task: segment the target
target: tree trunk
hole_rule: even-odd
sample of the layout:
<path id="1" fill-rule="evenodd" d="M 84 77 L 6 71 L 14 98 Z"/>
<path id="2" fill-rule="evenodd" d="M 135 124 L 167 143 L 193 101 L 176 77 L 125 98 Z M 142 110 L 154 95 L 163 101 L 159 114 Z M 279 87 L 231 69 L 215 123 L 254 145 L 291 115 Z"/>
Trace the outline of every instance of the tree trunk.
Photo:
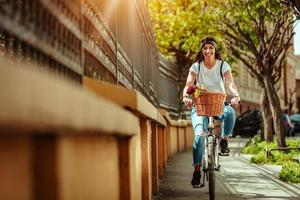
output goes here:
<path id="1" fill-rule="evenodd" d="M 260 107 L 261 107 L 263 122 L 263 131 L 261 134 L 261 139 L 266 141 L 268 142 L 272 142 L 273 140 L 274 128 L 272 115 L 268 98 L 266 90 L 267 89 L 263 89 L 263 91 L 261 103 Z"/>
<path id="2" fill-rule="evenodd" d="M 277 145 L 279 147 L 286 147 L 286 143 L 284 134 L 282 121 L 281 118 L 281 113 L 280 102 L 279 98 L 275 89 L 275 87 L 269 79 L 268 77 L 264 77 L 263 79 L 265 88 L 267 93 L 267 96 L 269 100 L 271 111 L 273 117 L 274 129 L 276 135 Z"/>

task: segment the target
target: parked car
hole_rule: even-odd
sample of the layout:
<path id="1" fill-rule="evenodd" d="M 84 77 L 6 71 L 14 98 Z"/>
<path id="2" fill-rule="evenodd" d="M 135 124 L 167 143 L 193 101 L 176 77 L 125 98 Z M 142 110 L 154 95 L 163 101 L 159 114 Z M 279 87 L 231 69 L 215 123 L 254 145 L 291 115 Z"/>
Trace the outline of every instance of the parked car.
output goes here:
<path id="1" fill-rule="evenodd" d="M 257 134 L 261 131 L 263 122 L 262 118 L 261 113 L 259 110 L 255 109 L 256 110 L 249 110 L 243 113 L 239 116 L 237 117 L 234 129 L 233 130 L 232 136 L 236 136 L 236 135 L 252 137 Z"/>
<path id="2" fill-rule="evenodd" d="M 299 132 L 300 132 L 300 114 L 294 114 L 290 116 L 291 121 L 294 125 L 294 133 Z"/>
<path id="3" fill-rule="evenodd" d="M 235 126 L 233 130 L 232 136 L 235 137 L 233 136 L 239 135 L 243 137 L 252 137 L 257 134 L 260 134 L 263 129 L 263 120 L 262 115 L 260 110 L 256 109 L 252 110 L 249 110 L 240 115 L 236 120 Z M 294 134 L 294 126 L 288 114 L 282 114 L 282 118 L 284 127 L 284 132 L 286 136 L 293 136 Z"/>

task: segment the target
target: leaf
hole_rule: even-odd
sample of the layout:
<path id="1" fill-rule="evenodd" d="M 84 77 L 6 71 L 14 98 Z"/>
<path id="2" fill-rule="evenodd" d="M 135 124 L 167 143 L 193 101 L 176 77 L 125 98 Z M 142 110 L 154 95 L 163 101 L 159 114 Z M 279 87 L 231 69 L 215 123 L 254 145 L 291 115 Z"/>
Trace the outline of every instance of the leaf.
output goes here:
<path id="1" fill-rule="evenodd" d="M 198 98 L 201 94 L 201 90 L 198 88 L 197 87 L 194 93 L 195 98 Z"/>

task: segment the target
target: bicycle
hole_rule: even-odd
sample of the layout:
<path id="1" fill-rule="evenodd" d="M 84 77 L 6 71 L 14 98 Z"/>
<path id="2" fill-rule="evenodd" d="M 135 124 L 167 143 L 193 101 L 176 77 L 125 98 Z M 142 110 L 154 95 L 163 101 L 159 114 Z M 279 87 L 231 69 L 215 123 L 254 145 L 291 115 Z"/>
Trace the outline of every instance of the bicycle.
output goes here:
<path id="1" fill-rule="evenodd" d="M 207 93 L 204 95 L 200 95 L 202 99 L 194 99 L 194 104 L 196 108 L 197 114 L 203 116 L 208 117 L 208 128 L 205 143 L 205 149 L 202 161 L 202 170 L 201 174 L 202 180 L 200 187 L 204 187 L 207 180 L 209 184 L 209 194 L 210 200 L 215 200 L 215 171 L 219 171 L 220 167 L 219 156 L 228 156 L 228 153 L 221 153 L 220 148 L 219 142 L 220 138 L 215 132 L 214 120 L 218 119 L 222 113 L 225 102 L 226 95 L 217 93 Z M 209 106 L 212 108 L 207 108 Z"/>

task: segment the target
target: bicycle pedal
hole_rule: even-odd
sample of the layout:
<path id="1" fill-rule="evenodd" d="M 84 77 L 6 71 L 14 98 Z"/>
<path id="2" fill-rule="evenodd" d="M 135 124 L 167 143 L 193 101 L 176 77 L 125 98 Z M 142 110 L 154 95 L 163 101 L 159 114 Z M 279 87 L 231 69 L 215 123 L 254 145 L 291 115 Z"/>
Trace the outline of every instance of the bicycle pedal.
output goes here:
<path id="1" fill-rule="evenodd" d="M 221 153 L 220 151 L 219 156 L 229 156 L 229 153 Z"/>
<path id="2" fill-rule="evenodd" d="M 215 171 L 219 171 L 221 166 L 219 164 L 216 168 L 215 166 Z"/>
<path id="3" fill-rule="evenodd" d="M 193 185 L 193 188 L 199 188 L 203 187 L 202 184 L 198 184 L 200 185 Z"/>

